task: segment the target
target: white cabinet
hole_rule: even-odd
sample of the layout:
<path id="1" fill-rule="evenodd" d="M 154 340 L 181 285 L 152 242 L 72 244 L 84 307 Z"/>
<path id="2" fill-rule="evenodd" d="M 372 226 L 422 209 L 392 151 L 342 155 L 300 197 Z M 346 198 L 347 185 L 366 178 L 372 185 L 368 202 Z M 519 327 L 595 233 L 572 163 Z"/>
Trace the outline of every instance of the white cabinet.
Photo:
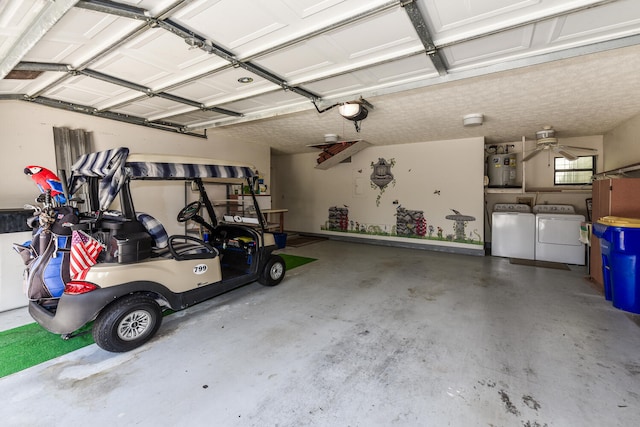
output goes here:
<path id="1" fill-rule="evenodd" d="M 29 230 L 24 232 L 8 233 L 0 234 L 0 312 L 28 305 L 28 300 L 23 288 L 23 274 L 25 267 L 21 257 L 13 250 L 12 243 L 17 243 L 22 244 L 31 240 L 32 235 Z"/>

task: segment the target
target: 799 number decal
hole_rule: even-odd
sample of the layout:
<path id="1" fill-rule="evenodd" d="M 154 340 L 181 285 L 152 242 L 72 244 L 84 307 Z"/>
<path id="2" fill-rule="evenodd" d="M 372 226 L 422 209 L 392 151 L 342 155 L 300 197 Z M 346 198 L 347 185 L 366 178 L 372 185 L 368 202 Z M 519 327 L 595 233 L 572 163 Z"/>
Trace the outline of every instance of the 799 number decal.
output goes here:
<path id="1" fill-rule="evenodd" d="M 206 264 L 199 264 L 193 267 L 193 273 L 197 275 L 204 274 L 207 270 L 208 268 Z"/>

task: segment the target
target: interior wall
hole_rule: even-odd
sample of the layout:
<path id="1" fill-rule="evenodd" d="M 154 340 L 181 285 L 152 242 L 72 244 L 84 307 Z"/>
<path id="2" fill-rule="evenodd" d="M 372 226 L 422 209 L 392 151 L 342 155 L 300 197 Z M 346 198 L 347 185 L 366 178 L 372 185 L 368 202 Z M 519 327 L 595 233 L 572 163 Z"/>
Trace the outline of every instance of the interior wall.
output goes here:
<path id="1" fill-rule="evenodd" d="M 634 164 L 640 163 L 640 144 L 638 138 L 640 134 L 640 114 L 638 114 L 604 135 L 604 145 L 606 148 L 606 155 L 604 161 L 604 167 L 603 171 L 608 171 Z"/>
<path id="2" fill-rule="evenodd" d="M 533 204 L 572 204 L 579 211 L 586 211 L 584 200 L 590 196 L 591 186 L 577 186 L 565 187 L 563 192 L 559 192 L 562 188 L 554 185 L 553 181 L 554 169 L 553 163 L 554 155 L 547 152 L 542 152 L 526 162 L 524 166 L 525 194 L 518 192 L 487 194 L 488 208 L 491 212 L 494 203 L 516 203 L 518 198 L 525 197 L 533 198 Z M 558 138 L 559 144 L 570 146 L 588 148 L 598 150 L 594 152 L 573 150 L 574 154 L 596 155 L 596 172 L 602 171 L 604 166 L 603 143 L 603 137 L 599 135 L 592 136 L 571 138 Z M 523 174 L 522 149 L 518 147 L 519 141 L 516 145 L 517 161 L 517 184 L 521 187 Z M 529 154 L 535 147 L 535 141 L 525 141 L 525 155 Z M 578 212 L 582 215 L 586 212 Z"/>
<path id="3" fill-rule="evenodd" d="M 560 155 L 547 151 L 539 154 L 526 162 L 526 188 L 536 189 L 537 188 L 554 188 L 554 157 L 560 157 Z M 603 145 L 603 135 L 595 135 L 591 136 L 566 138 L 558 138 L 559 144 L 567 147 L 567 151 L 579 156 L 582 155 L 596 155 L 596 172 L 602 171 L 604 166 Z M 525 142 L 525 149 L 526 155 L 535 148 L 535 140 Z M 579 147 L 597 150 L 594 152 L 569 148 L 572 147 Z"/>
<path id="4" fill-rule="evenodd" d="M 488 193 L 486 197 L 486 207 L 485 238 L 487 242 L 491 241 L 491 231 L 490 216 L 496 203 L 516 203 L 523 199 L 530 199 L 532 205 L 541 204 L 568 204 L 573 206 L 578 214 L 583 215 L 587 218 L 586 199 L 591 197 L 591 185 L 564 187 L 563 192 L 559 186 L 554 186 L 554 153 L 542 152 L 526 162 L 524 168 L 525 192 L 520 191 Z M 596 155 L 596 173 L 604 170 L 603 135 L 569 138 L 557 138 L 560 145 L 586 148 L 598 150 L 595 152 L 567 149 L 573 153 L 579 155 Z M 518 176 L 518 185 L 522 184 L 523 169 L 522 154 L 522 142 L 516 143 Z M 535 148 L 535 141 L 527 140 L 524 145 L 525 157 Z"/>
<path id="5" fill-rule="evenodd" d="M 1 145 L 4 153 L 0 158 L 0 166 L 5 173 L 5 183 L 0 190 L 0 208 L 20 208 L 26 203 L 32 203 L 39 193 L 31 179 L 22 172 L 26 165 L 38 165 L 56 171 L 53 137 L 53 127 L 80 128 L 92 132 L 93 150 L 101 150 L 123 146 L 128 147 L 131 152 L 170 154 L 205 157 L 246 162 L 254 165 L 269 184 L 270 152 L 268 148 L 231 140 L 220 140 L 210 135 L 207 139 L 187 136 L 85 115 L 18 101 L 0 101 L 0 127 L 2 131 Z M 137 211 L 144 211 L 154 215 L 162 222 L 170 233 L 179 233 L 183 226 L 175 220 L 178 211 L 184 206 L 185 193 L 183 184 L 177 182 L 171 185 L 149 182 L 138 182 L 133 185 L 135 207 Z"/>
<path id="6" fill-rule="evenodd" d="M 484 138 L 468 138 L 464 139 L 383 146 L 370 146 L 352 156 L 351 163 L 342 163 L 326 170 L 316 169 L 318 153 L 311 153 L 273 156 L 272 161 L 275 182 L 281 183 L 273 194 L 274 206 L 290 209 L 285 222 L 286 229 L 292 231 L 334 235 L 352 238 L 373 239 L 395 242 L 430 245 L 446 248 L 463 248 L 482 249 L 483 224 L 483 168 Z M 398 207 L 423 212 L 427 227 L 433 226 L 433 239 L 423 238 L 408 238 L 386 234 L 393 234 Z M 371 185 L 372 164 L 377 163 L 380 158 L 395 162 L 391 170 L 396 183 L 389 183 L 381 194 L 380 188 Z M 454 235 L 454 221 L 445 217 L 455 215 L 454 210 L 476 219 L 467 223 L 466 236 L 477 240 L 475 244 L 457 242 L 450 237 Z M 338 231 L 326 229 L 330 207 L 348 208 L 348 230 Z M 370 234 L 353 232 L 364 227 L 368 230 L 374 229 L 383 232 Z M 437 240 L 438 227 L 442 229 L 443 239 Z"/>

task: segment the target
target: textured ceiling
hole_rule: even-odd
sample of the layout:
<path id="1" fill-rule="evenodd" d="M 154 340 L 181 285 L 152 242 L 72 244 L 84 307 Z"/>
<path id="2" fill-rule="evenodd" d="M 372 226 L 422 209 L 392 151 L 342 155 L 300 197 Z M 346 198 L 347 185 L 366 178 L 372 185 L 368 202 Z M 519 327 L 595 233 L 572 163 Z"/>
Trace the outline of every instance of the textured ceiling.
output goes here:
<path id="1" fill-rule="evenodd" d="M 640 111 L 638 68 L 640 37 L 640 0 L 138 0 L 111 1 L 107 0 L 25 0 L 0 2 L 0 88 L 0 100 L 19 100 L 194 136 L 220 137 L 266 145 L 283 154 L 313 150 L 307 146 L 323 142 L 325 133 L 337 133 L 341 139 L 364 139 L 377 145 L 482 136 L 494 142 L 519 140 L 523 135 L 531 138 L 543 125 L 554 125 L 559 137 L 602 134 Z M 374 106 L 359 132 L 331 106 L 363 97 Z M 463 114 L 484 113 L 484 126 L 462 128 Z M 252 83 L 243 84 L 239 80 L 247 76 Z"/>
<path id="2" fill-rule="evenodd" d="M 523 136 L 535 140 L 535 132 L 547 125 L 553 125 L 559 137 L 601 135 L 640 112 L 640 45 L 620 49 L 532 66 L 384 96 L 367 98 L 375 107 L 361 125 L 361 133 L 356 133 L 352 123 L 344 119 L 334 109 L 319 115 L 315 110 L 209 130 L 209 136 L 220 136 L 269 145 L 279 152 L 291 153 L 315 150 L 304 146 L 324 142 L 324 134 L 335 133 L 345 140 L 362 138 L 375 145 L 385 145 L 483 136 L 490 142 L 519 141 Z M 483 113 L 485 118 L 483 126 L 463 127 L 462 117 L 468 113 Z"/>

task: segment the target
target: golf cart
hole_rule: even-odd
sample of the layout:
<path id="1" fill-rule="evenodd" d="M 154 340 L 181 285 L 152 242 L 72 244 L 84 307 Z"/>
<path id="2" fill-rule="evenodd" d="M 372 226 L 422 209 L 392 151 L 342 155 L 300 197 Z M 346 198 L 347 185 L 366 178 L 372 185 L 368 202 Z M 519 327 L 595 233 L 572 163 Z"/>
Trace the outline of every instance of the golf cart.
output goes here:
<path id="1" fill-rule="evenodd" d="M 154 336 L 161 324 L 163 309 L 180 310 L 255 281 L 267 286 L 279 285 L 285 274 L 285 264 L 282 258 L 272 252 L 277 249 L 273 234 L 268 232 L 253 190 L 256 174 L 250 165 L 198 158 L 156 155 L 130 154 L 126 147 L 83 155 L 72 167 L 66 198 L 72 204 L 84 192 L 88 209 L 83 213 L 73 206 L 45 205 L 40 214 L 39 227 L 31 244 L 19 248 L 27 266 L 27 280 L 30 314 L 44 329 L 67 337 L 93 320 L 92 332 L 96 343 L 106 351 L 125 352 L 142 345 Z M 187 180 L 200 197 L 184 207 L 177 215 L 178 222 L 194 221 L 202 232 L 196 236 L 188 234 L 168 236 L 163 225 L 148 214 L 135 211 L 130 183 L 134 180 Z M 250 216 L 237 212 L 233 215 L 221 215 L 228 221 L 219 221 L 205 188 L 211 184 L 239 185 L 250 191 L 255 212 Z M 57 258 L 60 269 L 57 276 L 64 283 L 56 289 L 50 274 L 43 270 Z M 119 211 L 108 210 L 119 195 Z"/>

